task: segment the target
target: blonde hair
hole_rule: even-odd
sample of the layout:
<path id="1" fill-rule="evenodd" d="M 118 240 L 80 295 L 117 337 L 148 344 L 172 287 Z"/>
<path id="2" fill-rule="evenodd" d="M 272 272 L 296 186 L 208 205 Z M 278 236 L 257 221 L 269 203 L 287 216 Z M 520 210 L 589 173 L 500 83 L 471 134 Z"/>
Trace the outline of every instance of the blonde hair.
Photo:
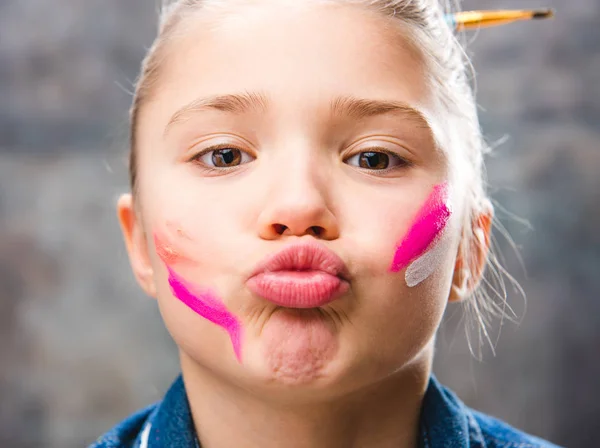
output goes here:
<path id="1" fill-rule="evenodd" d="M 402 27 L 408 43 L 418 50 L 429 75 L 429 83 L 439 104 L 448 114 L 447 126 L 442 131 L 447 146 L 461 154 L 467 168 L 460 173 L 467 186 L 467 211 L 463 219 L 463 234 L 460 257 L 466 267 L 472 266 L 472 244 L 484 244 L 475 235 L 475 218 L 489 207 L 490 202 L 485 191 L 486 183 L 483 159 L 490 149 L 481 133 L 474 91 L 472 69 L 463 45 L 447 22 L 446 16 L 459 9 L 448 0 L 294 0 L 323 4 L 353 5 L 378 13 Z M 130 115 L 130 181 L 133 194 L 137 189 L 137 154 L 136 139 L 140 110 L 149 99 L 159 79 L 160 70 L 166 57 L 170 41 L 184 20 L 194 13 L 205 11 L 225 13 L 233 13 L 236 1 L 232 0 L 163 0 L 160 16 L 158 35 L 143 61 L 140 75 L 136 83 Z M 502 267 L 491 251 L 488 257 L 487 271 L 491 273 L 491 281 L 485 278 L 467 302 L 467 313 L 474 318 L 474 328 L 479 336 L 478 353 L 481 357 L 482 340 L 487 340 L 494 349 L 493 344 L 487 330 L 490 316 L 500 314 L 504 316 L 506 306 L 506 291 L 503 275 L 516 283 Z M 491 291 L 500 301 L 492 300 L 486 289 Z M 472 353 L 471 339 L 467 330 L 467 336 Z"/>

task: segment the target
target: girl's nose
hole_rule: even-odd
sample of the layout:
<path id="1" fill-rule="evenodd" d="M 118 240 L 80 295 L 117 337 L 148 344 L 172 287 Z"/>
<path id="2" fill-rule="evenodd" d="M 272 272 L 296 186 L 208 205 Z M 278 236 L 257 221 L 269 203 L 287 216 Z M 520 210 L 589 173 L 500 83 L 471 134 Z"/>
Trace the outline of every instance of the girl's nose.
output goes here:
<path id="1" fill-rule="evenodd" d="M 258 218 L 259 236 L 264 239 L 272 240 L 287 236 L 298 236 L 310 235 L 319 239 L 332 240 L 339 237 L 339 228 L 337 219 L 330 207 L 331 201 L 326 183 L 308 169 L 306 174 L 299 173 L 297 165 L 294 174 L 278 176 L 278 180 L 266 196 L 263 209 Z"/>

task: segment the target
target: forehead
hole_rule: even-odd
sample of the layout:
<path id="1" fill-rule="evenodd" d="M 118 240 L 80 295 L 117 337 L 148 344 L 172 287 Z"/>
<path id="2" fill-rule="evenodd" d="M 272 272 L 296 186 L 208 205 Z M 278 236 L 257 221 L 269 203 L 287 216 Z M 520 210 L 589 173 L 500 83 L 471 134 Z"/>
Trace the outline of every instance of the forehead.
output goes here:
<path id="1" fill-rule="evenodd" d="M 387 100 L 414 108 L 431 122 L 436 115 L 420 53 L 410 45 L 398 23 L 393 27 L 390 20 L 371 11 L 354 6 L 270 0 L 240 3 L 219 11 L 202 11 L 184 20 L 176 37 L 168 45 L 168 54 L 160 71 L 160 87 L 154 95 L 155 116 L 165 127 L 180 110 L 202 98 L 242 92 L 264 92 L 269 98 L 269 108 L 281 119 L 300 120 L 330 112 L 337 98 L 362 98 Z"/>

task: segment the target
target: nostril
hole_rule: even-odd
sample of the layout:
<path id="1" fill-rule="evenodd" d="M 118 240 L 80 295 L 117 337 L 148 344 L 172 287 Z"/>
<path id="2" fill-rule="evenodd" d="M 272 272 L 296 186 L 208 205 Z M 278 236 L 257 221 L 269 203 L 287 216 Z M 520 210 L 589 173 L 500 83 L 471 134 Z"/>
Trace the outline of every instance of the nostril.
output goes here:
<path id="1" fill-rule="evenodd" d="M 287 226 L 280 224 L 274 224 L 273 227 L 276 233 L 280 235 L 281 235 L 287 230 Z"/>
<path id="2" fill-rule="evenodd" d="M 310 232 L 315 236 L 321 236 L 324 231 L 325 230 L 321 227 L 317 226 L 313 226 L 311 227 L 310 228 Z"/>
<path id="3" fill-rule="evenodd" d="M 324 227 L 318 226 L 311 226 L 306 229 L 302 234 L 308 234 L 317 237 L 322 237 L 326 232 Z M 291 228 L 285 225 L 277 223 L 278 224 L 272 224 L 272 228 L 276 235 L 283 235 L 288 231 L 294 234 Z"/>

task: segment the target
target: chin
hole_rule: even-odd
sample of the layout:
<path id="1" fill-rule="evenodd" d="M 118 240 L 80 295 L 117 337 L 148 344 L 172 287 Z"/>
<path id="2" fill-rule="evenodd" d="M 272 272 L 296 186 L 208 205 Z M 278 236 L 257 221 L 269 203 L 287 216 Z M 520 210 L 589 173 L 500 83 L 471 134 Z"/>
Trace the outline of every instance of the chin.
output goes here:
<path id="1" fill-rule="evenodd" d="M 365 385 L 360 381 L 365 379 L 362 374 L 357 375 L 361 370 L 343 349 L 342 344 L 336 344 L 334 352 L 328 350 L 311 352 L 302 344 L 295 350 L 288 346 L 286 350 L 268 350 L 270 344 L 263 344 L 259 341 L 245 353 L 243 362 L 239 367 L 247 387 L 264 397 L 281 402 L 314 402 L 342 396 L 347 394 Z"/>

